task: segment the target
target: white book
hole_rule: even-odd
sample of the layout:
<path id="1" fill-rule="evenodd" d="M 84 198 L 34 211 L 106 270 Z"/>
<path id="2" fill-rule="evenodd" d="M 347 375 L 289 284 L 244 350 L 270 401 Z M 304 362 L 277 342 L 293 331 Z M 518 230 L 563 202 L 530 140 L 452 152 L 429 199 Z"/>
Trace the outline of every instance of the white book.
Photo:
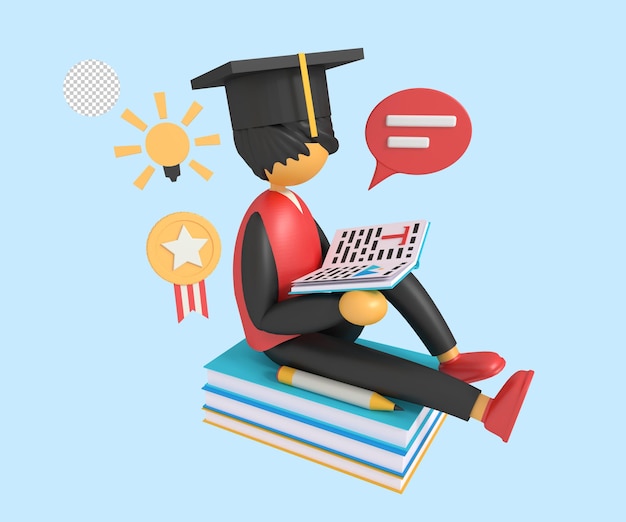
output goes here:
<path id="1" fill-rule="evenodd" d="M 322 423 L 294 413 L 242 397 L 237 397 L 217 389 L 206 388 L 205 393 L 205 410 L 226 414 L 266 429 L 285 434 L 306 443 L 362 461 L 366 464 L 404 475 L 414 459 L 437 415 L 436 411 L 424 407 L 418 418 L 419 429 L 407 448 L 382 443 L 378 440 L 365 437 L 360 434 L 340 429 L 335 426 Z"/>
<path id="2" fill-rule="evenodd" d="M 422 220 L 344 229 L 337 230 L 323 262 L 322 267 L 293 281 L 291 290 L 291 294 L 336 291 L 386 289 L 392 288 L 405 276 L 419 265 L 419 259 L 429 226 L 429 222 Z"/>
<path id="3" fill-rule="evenodd" d="M 296 439 L 214 411 L 205 410 L 205 422 L 285 451 L 386 488 L 402 493 L 425 454 L 444 420 L 446 415 L 439 412 L 432 416 L 432 423 L 414 458 L 405 474 L 399 474 L 387 472 L 359 461 L 331 452 Z"/>

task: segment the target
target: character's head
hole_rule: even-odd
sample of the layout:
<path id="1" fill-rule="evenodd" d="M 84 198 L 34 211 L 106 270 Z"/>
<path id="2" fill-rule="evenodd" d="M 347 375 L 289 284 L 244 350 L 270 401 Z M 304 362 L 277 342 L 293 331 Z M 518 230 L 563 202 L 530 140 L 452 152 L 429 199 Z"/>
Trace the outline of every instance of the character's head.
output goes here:
<path id="1" fill-rule="evenodd" d="M 296 185 L 313 177 L 321 168 L 329 155 L 339 148 L 333 132 L 326 74 L 326 70 L 364 58 L 362 49 L 345 50 L 229 62 L 192 80 L 192 89 L 225 86 L 227 95 L 236 148 L 240 155 L 258 177 L 275 183 L 279 176 L 281 186 Z"/>
<path id="2" fill-rule="evenodd" d="M 276 176 L 288 176 L 290 183 L 286 183 L 282 186 L 301 184 L 311 178 L 321 169 L 329 155 L 337 151 L 339 144 L 334 134 L 330 117 L 316 118 L 317 134 L 315 138 L 311 138 L 309 125 L 308 121 L 302 121 L 233 131 L 236 150 L 256 175 L 262 179 L 272 182 L 278 182 Z"/>

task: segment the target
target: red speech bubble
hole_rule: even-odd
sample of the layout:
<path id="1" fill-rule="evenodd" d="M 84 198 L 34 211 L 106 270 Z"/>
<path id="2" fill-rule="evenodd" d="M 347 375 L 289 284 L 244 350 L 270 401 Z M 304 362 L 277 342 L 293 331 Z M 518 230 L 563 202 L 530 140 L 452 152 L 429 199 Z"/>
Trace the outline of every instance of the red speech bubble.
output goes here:
<path id="1" fill-rule="evenodd" d="M 459 159 L 468 147 L 471 137 L 471 122 L 469 116 L 461 104 L 449 95 L 436 90 L 421 88 L 414 88 L 394 93 L 380 102 L 371 113 L 366 124 L 366 137 L 367 145 L 378 162 L 369 189 L 396 173 L 419 175 L 437 172 L 449 166 Z"/>

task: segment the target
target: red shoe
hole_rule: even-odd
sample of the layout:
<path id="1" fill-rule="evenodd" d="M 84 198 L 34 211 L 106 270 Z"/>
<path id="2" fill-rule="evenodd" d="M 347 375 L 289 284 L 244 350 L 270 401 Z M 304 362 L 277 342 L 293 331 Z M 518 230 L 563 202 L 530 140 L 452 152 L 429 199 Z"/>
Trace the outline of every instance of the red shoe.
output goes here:
<path id="1" fill-rule="evenodd" d="M 461 353 L 451 360 L 439 365 L 439 371 L 466 382 L 469 383 L 489 378 L 499 373 L 505 367 L 505 360 L 496 353 L 492 352 L 470 352 L 468 353 Z"/>
<path id="2" fill-rule="evenodd" d="M 527 371 L 519 371 L 511 376 L 494 399 L 490 399 L 487 405 L 483 418 L 483 422 L 486 429 L 499 436 L 505 442 L 507 443 L 523 403 L 535 371 L 529 370 Z"/>

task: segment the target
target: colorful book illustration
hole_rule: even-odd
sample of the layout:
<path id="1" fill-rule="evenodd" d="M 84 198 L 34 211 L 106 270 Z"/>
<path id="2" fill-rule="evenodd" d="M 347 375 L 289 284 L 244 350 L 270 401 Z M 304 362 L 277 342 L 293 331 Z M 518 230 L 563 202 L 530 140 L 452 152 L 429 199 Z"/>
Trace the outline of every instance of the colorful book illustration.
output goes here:
<path id="1" fill-rule="evenodd" d="M 205 386 L 205 422 L 212 424 L 394 490 L 402 492 L 446 416 L 442 413 L 410 403 L 393 399 L 404 411 L 373 411 L 281 383 L 276 378 L 277 366 L 262 353 L 253 350 L 243 341 L 206 365 L 208 382 Z M 436 368 L 438 363 L 435 357 L 360 339 L 361 344 Z"/>
<path id="2" fill-rule="evenodd" d="M 345 229 L 341 229 L 336 232 L 325 258 L 322 267 L 293 281 L 291 294 L 318 292 L 383 289 L 393 288 L 404 276 L 419 266 L 419 259 L 429 226 L 429 222 L 424 220 Z"/>

